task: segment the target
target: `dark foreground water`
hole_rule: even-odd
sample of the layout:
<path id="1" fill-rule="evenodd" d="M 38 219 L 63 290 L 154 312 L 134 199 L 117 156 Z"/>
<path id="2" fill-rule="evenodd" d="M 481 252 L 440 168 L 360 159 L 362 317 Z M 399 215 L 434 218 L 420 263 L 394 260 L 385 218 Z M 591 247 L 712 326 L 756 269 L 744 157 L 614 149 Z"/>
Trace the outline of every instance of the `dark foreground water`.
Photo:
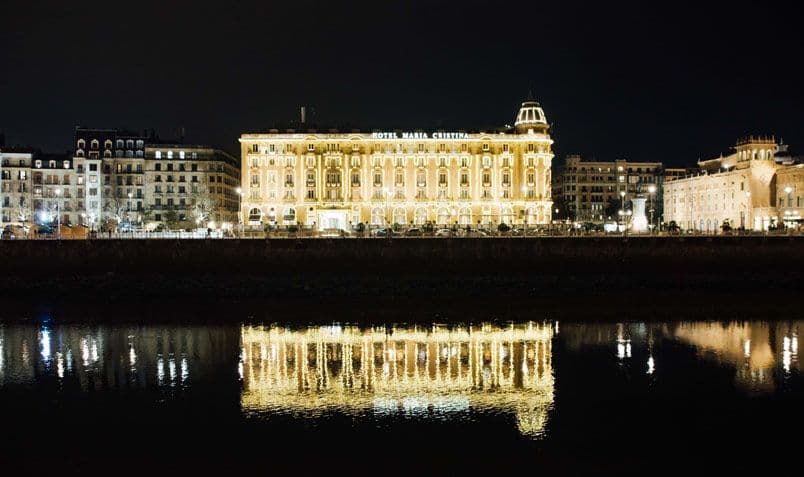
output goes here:
<path id="1" fill-rule="evenodd" d="M 272 323 L 182 325 L 64 324 L 48 318 L 0 323 L 0 474 L 206 475 L 365 474 L 528 474 L 544 470 L 555 476 L 572 473 L 680 473 L 783 470 L 798 473 L 804 406 L 798 345 L 803 321 L 559 322 L 547 320 L 459 324 L 316 324 L 303 326 Z"/>

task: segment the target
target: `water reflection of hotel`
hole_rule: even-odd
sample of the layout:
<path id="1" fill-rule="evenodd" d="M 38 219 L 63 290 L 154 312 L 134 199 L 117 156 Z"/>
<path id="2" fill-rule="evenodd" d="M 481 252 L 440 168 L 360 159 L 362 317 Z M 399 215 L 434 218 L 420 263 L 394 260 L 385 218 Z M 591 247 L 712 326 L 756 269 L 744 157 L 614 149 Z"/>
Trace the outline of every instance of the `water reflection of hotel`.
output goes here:
<path id="1" fill-rule="evenodd" d="M 241 371 L 244 382 L 241 404 L 246 412 L 285 412 L 307 416 L 332 411 L 358 415 L 369 413 L 380 415 L 397 413 L 446 417 L 455 412 L 484 410 L 515 415 L 519 430 L 525 435 L 536 436 L 542 433 L 553 401 L 554 379 L 551 358 L 552 325 L 532 323 L 505 327 L 487 325 L 463 327 L 384 327 L 365 329 L 338 326 L 316 327 L 295 331 L 277 327 L 243 327 Z"/>

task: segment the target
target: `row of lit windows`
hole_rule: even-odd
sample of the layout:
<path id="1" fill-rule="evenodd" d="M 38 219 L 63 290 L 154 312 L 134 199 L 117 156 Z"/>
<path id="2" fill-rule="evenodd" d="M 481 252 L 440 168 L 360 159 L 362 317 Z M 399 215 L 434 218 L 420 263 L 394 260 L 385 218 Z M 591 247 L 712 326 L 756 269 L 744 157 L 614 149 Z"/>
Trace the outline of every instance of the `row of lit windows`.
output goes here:
<path id="1" fill-rule="evenodd" d="M 455 160 L 454 165 L 461 167 L 470 167 L 473 160 L 469 157 L 450 158 L 446 157 L 439 157 L 436 163 L 438 167 L 449 167 L 451 163 L 451 159 Z M 406 163 L 406 158 L 401 157 L 373 157 L 370 162 L 373 167 L 383 167 L 384 161 L 392 161 L 393 167 L 405 167 Z M 343 161 L 341 158 L 326 158 L 323 165 L 328 168 L 338 168 L 342 167 Z M 408 162 L 412 159 L 414 167 L 426 167 L 428 164 L 428 158 L 422 157 L 414 157 L 416 158 L 407 158 Z M 292 156 L 286 158 L 279 164 L 287 167 L 295 167 L 296 163 L 296 157 Z M 527 157 L 522 160 L 525 167 L 535 167 L 538 161 L 532 157 Z M 507 157 L 499 158 L 498 164 L 504 167 L 512 167 L 513 161 Z M 490 168 L 493 162 L 491 157 L 486 156 L 481 159 L 481 166 L 485 168 Z M 361 158 L 354 156 L 348 161 L 351 167 L 361 167 Z M 308 167 L 316 167 L 316 157 L 308 157 L 304 159 L 304 164 Z M 253 157 L 250 161 L 250 166 L 253 168 L 260 168 L 261 162 L 259 158 Z M 273 158 L 269 158 L 266 162 L 268 166 L 277 166 L 277 160 Z"/>
<path id="2" fill-rule="evenodd" d="M 412 146 L 405 148 L 403 144 L 373 143 L 373 152 L 404 152 L 402 151 L 423 153 L 430 152 L 448 152 L 447 144 L 443 143 L 439 143 L 435 149 L 428 149 L 424 143 L 418 143 L 414 149 Z M 252 144 L 251 152 L 257 154 L 294 153 L 294 146 L 290 144 L 281 145 L 277 144 L 269 144 L 260 148 L 260 144 Z M 528 143 L 526 147 L 527 152 L 534 152 L 545 153 L 549 152 L 549 146 L 540 144 Z M 343 153 L 347 148 L 342 148 L 341 143 L 327 143 L 324 147 L 325 151 L 331 153 Z M 355 152 L 360 150 L 362 143 L 356 142 L 351 144 L 351 151 Z M 316 143 L 308 142 L 306 149 L 311 152 L 316 151 L 317 147 Z M 468 152 L 468 143 L 460 143 L 459 148 L 460 152 Z M 486 152 L 491 151 L 490 143 L 482 143 L 481 150 Z M 509 145 L 504 143 L 500 149 L 502 153 L 506 153 L 510 152 Z M 448 149 L 454 151 L 454 146 Z"/>
<path id="3" fill-rule="evenodd" d="M 119 149 L 126 148 L 131 149 L 136 148 L 141 150 L 144 146 L 144 140 L 134 140 L 130 139 L 126 140 L 118 139 L 115 146 Z M 82 138 L 77 140 L 77 149 L 86 149 L 86 140 Z M 97 139 L 92 139 L 90 142 L 90 149 L 97 150 L 100 144 Z M 112 149 L 113 144 L 111 140 L 104 140 L 104 149 Z"/>

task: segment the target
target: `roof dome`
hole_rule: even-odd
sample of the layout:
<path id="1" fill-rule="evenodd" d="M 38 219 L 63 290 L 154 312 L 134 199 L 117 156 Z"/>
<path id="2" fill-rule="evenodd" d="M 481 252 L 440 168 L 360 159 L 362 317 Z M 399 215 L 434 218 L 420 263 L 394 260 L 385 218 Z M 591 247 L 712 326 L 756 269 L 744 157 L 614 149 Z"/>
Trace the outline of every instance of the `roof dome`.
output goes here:
<path id="1" fill-rule="evenodd" d="M 543 111 L 538 102 L 529 100 L 522 103 L 516 118 L 515 125 L 517 132 L 526 132 L 531 129 L 535 132 L 546 132 L 549 126 L 548 125 Z"/>

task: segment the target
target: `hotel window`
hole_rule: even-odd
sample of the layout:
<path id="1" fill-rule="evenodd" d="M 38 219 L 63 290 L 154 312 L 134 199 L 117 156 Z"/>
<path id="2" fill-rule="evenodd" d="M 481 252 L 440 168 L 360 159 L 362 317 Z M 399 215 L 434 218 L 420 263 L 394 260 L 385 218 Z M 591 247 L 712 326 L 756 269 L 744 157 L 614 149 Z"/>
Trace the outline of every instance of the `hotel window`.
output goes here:
<path id="1" fill-rule="evenodd" d="M 394 182 L 398 185 L 404 185 L 404 174 L 401 172 L 397 172 L 396 175 L 396 182 Z"/>
<path id="2" fill-rule="evenodd" d="M 466 143 L 462 143 L 460 147 L 461 152 L 467 152 L 468 148 L 468 145 Z"/>
<path id="3" fill-rule="evenodd" d="M 446 150 L 446 145 L 444 143 L 440 143 L 438 146 L 440 152 L 445 152 Z"/>
<path id="4" fill-rule="evenodd" d="M 340 184 L 340 174 L 338 173 L 328 173 L 327 176 L 327 183 L 332 184 Z"/>
<path id="5" fill-rule="evenodd" d="M 287 157 L 286 160 L 286 167 L 294 167 L 295 165 L 295 157 Z"/>
<path id="6" fill-rule="evenodd" d="M 527 151 L 532 153 L 533 151 L 534 153 L 534 145 L 533 143 L 529 143 L 527 146 Z"/>
<path id="7" fill-rule="evenodd" d="M 307 148 L 308 151 L 315 151 L 315 147 L 314 143 L 308 143 Z"/>
<path id="8" fill-rule="evenodd" d="M 372 159 L 372 163 L 373 167 L 382 167 L 382 158 L 380 157 L 375 157 L 373 158 Z"/>
<path id="9" fill-rule="evenodd" d="M 528 173 L 527 176 L 527 180 L 528 184 L 534 184 L 534 174 L 532 173 Z"/>
<path id="10" fill-rule="evenodd" d="M 489 168 L 491 165 L 491 158 L 487 156 L 484 156 L 482 159 L 482 164 L 484 168 Z"/>
<path id="11" fill-rule="evenodd" d="M 482 150 L 485 151 L 489 151 L 489 144 L 487 143 L 483 143 L 482 146 Z"/>
<path id="12" fill-rule="evenodd" d="M 510 185 L 510 174 L 506 172 L 504 172 L 502 178 L 502 183 L 505 187 L 506 186 Z"/>
<path id="13" fill-rule="evenodd" d="M 374 184 L 377 185 L 381 185 L 382 183 L 382 174 L 378 172 L 375 172 L 374 175 Z"/>
<path id="14" fill-rule="evenodd" d="M 448 161 L 446 157 L 440 157 L 438 163 L 439 167 L 447 167 L 448 165 Z"/>
<path id="15" fill-rule="evenodd" d="M 460 192 L 460 199 L 469 199 L 469 190 L 465 188 L 462 188 Z"/>
<path id="16" fill-rule="evenodd" d="M 460 163 L 461 167 L 468 167 L 470 162 L 468 157 L 461 157 L 460 159 Z"/>
<path id="17" fill-rule="evenodd" d="M 510 167 L 510 158 L 508 157 L 504 157 L 502 160 L 502 166 L 505 167 Z"/>
<path id="18" fill-rule="evenodd" d="M 315 190 L 313 189 L 308 189 L 307 192 L 307 199 L 315 199 Z"/>
<path id="19" fill-rule="evenodd" d="M 491 189 L 487 188 L 484 188 L 482 191 L 482 198 L 485 199 L 490 199 L 491 197 Z"/>
<path id="20" fill-rule="evenodd" d="M 484 185 L 490 184 L 490 173 L 488 172 L 484 172 L 482 176 L 482 180 Z"/>
<path id="21" fill-rule="evenodd" d="M 418 167 L 424 167 L 426 163 L 424 157 L 416 157 L 415 160 L 415 166 Z"/>
<path id="22" fill-rule="evenodd" d="M 438 199 L 443 200 L 447 199 L 446 198 L 446 190 L 439 190 L 438 195 Z"/>
<path id="23" fill-rule="evenodd" d="M 426 174 L 424 171 L 421 171 L 417 172 L 417 185 L 421 187 L 422 187 L 426 185 Z"/>
<path id="24" fill-rule="evenodd" d="M 179 158 L 181 159 L 185 159 L 185 152 L 183 151 L 179 151 Z"/>
<path id="25" fill-rule="evenodd" d="M 395 157 L 394 163 L 396 167 L 403 167 L 404 165 L 404 161 L 402 157 L 397 157 L 396 159 Z"/>
<path id="26" fill-rule="evenodd" d="M 275 151 L 275 144 L 269 144 L 269 152 L 274 153 Z"/>
<path id="27" fill-rule="evenodd" d="M 417 147 L 418 152 L 421 153 L 425 152 L 425 146 L 423 143 L 419 143 Z"/>
<path id="28" fill-rule="evenodd" d="M 461 173 L 460 180 L 461 185 L 468 185 L 469 182 L 468 175 L 467 173 Z"/>
<path id="29" fill-rule="evenodd" d="M 353 186 L 359 186 L 360 184 L 360 177 L 359 173 L 355 173 L 357 172 L 351 174 L 351 182 Z"/>
<path id="30" fill-rule="evenodd" d="M 439 185 L 442 186 L 446 186 L 447 182 L 447 174 L 445 173 L 439 173 Z"/>
<path id="31" fill-rule="evenodd" d="M 506 198 L 504 199 L 510 198 L 510 194 L 509 189 L 503 189 L 502 194 L 502 198 Z"/>
<path id="32" fill-rule="evenodd" d="M 315 183 L 315 172 L 313 171 L 308 171 L 306 176 L 307 178 L 306 180 L 308 185 L 314 185 Z"/>
<path id="33" fill-rule="evenodd" d="M 533 157 L 529 157 L 525 159 L 526 167 L 535 167 L 535 161 Z"/>
<path id="34" fill-rule="evenodd" d="M 360 157 L 356 156 L 353 156 L 351 159 L 351 167 L 360 167 Z"/>
<path id="35" fill-rule="evenodd" d="M 509 145 L 507 144 L 503 144 L 502 147 L 503 152 L 507 153 L 508 151 L 509 153 Z"/>
<path id="36" fill-rule="evenodd" d="M 286 174 L 286 179 L 285 184 L 288 186 L 293 186 L 293 175 L 289 173 L 290 174 Z"/>
<path id="37" fill-rule="evenodd" d="M 275 184 L 276 182 L 276 173 L 274 172 L 270 172 L 268 175 L 270 185 L 271 184 Z"/>

